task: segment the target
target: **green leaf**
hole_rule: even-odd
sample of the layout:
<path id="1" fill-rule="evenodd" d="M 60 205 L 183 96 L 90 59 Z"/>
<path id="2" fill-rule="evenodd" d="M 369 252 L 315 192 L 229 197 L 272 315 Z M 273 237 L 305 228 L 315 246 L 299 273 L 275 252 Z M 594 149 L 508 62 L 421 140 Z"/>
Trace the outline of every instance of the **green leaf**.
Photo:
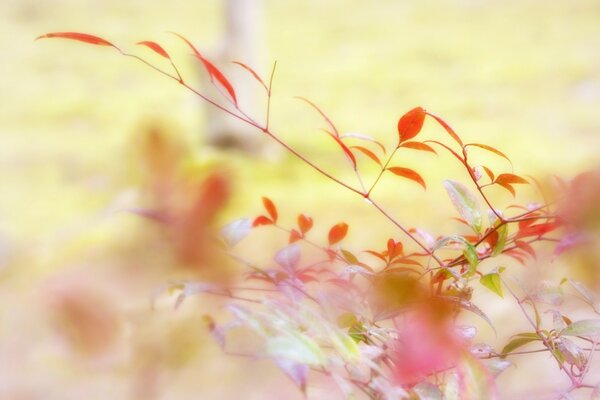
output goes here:
<path id="1" fill-rule="evenodd" d="M 458 243 L 463 244 L 469 244 L 469 242 L 461 236 L 457 235 L 452 235 L 450 236 L 446 236 L 439 239 L 433 244 L 432 249 L 434 251 L 447 246 L 450 244 L 454 244 Z"/>
<path id="2" fill-rule="evenodd" d="M 492 273 L 484 275 L 480 280 L 480 283 L 487 288 L 498 295 L 498 296 L 503 297 L 501 281 L 500 277 L 498 273 Z"/>
<path id="3" fill-rule="evenodd" d="M 341 355 L 344 360 L 352 362 L 358 360 L 360 357 L 360 351 L 358 347 L 357 342 L 348 334 L 342 331 L 335 329 L 327 328 L 329 339 L 338 354 Z"/>
<path id="4" fill-rule="evenodd" d="M 337 325 L 341 328 L 349 328 L 353 326 L 359 322 L 354 313 L 348 312 L 341 314 L 337 319 Z"/>
<path id="5" fill-rule="evenodd" d="M 302 364 L 313 365 L 321 365 L 325 363 L 325 356 L 321 349 L 316 342 L 307 336 L 298 332 L 291 331 L 284 335 L 270 338 L 267 343 L 267 351 L 270 356 L 287 360 Z"/>
<path id="6" fill-rule="evenodd" d="M 497 229 L 498 236 L 498 240 L 492 252 L 492 256 L 496 256 L 501 253 L 504 249 L 505 246 L 508 233 L 508 225 L 504 224 Z"/>
<path id="7" fill-rule="evenodd" d="M 345 261 L 346 261 L 350 264 L 354 264 L 355 265 L 360 264 L 360 262 L 355 255 L 348 251 L 343 249 L 340 250 Z"/>
<path id="8" fill-rule="evenodd" d="M 471 276 L 474 274 L 479 263 L 479 258 L 476 250 L 474 246 L 470 243 L 463 237 L 458 235 L 451 235 L 440 239 L 436 242 L 432 248 L 432 252 L 453 243 L 459 243 L 464 246 L 463 255 L 468 262 L 470 266 L 469 271 L 464 275 L 467 277 Z"/>
<path id="9" fill-rule="evenodd" d="M 534 311 L 535 320 L 535 324 L 537 328 L 539 328 L 541 324 L 541 319 L 538 308 L 537 309 L 536 303 L 532 300 L 531 299 L 530 303 Z"/>
<path id="10" fill-rule="evenodd" d="M 446 180 L 443 184 L 453 204 L 463 219 L 478 233 L 480 233 L 482 228 L 482 218 L 478 201 L 474 194 L 465 186 L 459 182 L 451 180 Z"/>
<path id="11" fill-rule="evenodd" d="M 470 267 L 468 273 L 467 271 L 466 277 L 474 275 L 477 267 L 479 263 L 479 259 L 476 250 L 474 246 L 467 242 L 465 242 L 466 247 L 463 253 L 464 257 L 468 262 Z"/>
<path id="12" fill-rule="evenodd" d="M 537 335 L 534 337 L 517 337 L 513 338 L 510 342 L 505 345 L 501 352 L 501 357 L 503 358 L 513 351 L 527 344 L 537 340 L 541 340 Z"/>
<path id="13" fill-rule="evenodd" d="M 600 336 L 600 319 L 587 319 L 573 322 L 572 324 L 568 326 L 560 332 L 561 335 L 574 336 L 585 336 L 583 337 L 592 336 Z"/>
<path id="14" fill-rule="evenodd" d="M 519 333 L 512 336 L 514 337 L 531 338 L 539 340 L 541 340 L 538 334 L 534 332 L 522 332 L 524 333 Z"/>

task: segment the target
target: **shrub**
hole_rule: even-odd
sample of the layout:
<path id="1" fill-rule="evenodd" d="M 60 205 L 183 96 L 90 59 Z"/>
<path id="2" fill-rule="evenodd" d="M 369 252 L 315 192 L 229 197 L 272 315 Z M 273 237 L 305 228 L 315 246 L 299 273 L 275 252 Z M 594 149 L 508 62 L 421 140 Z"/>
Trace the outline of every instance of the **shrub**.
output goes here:
<path id="1" fill-rule="evenodd" d="M 189 85 L 168 52 L 152 40 L 138 43 L 169 61 L 173 72 L 164 71 L 142 57 L 125 51 L 103 38 L 83 33 L 61 32 L 45 34 L 39 38 L 62 38 L 113 48 L 124 56 L 133 58 L 175 81 L 218 109 L 257 129 L 337 186 L 364 199 L 403 236 L 391 238 L 377 249 L 349 249 L 342 245 L 351 228 L 343 221 L 330 227 L 326 242 L 312 237 L 313 219 L 307 214 L 298 214 L 295 226 L 284 226 L 279 219 L 279 208 L 272 200 L 263 196 L 264 213 L 254 218 L 241 218 L 226 225 L 221 232 L 222 250 L 246 268 L 241 279 L 245 286 L 199 282 L 178 282 L 164 287 L 177 292 L 177 305 L 193 294 L 227 296 L 232 320 L 219 324 L 210 316 L 205 317 L 209 329 L 227 354 L 227 332 L 233 328 L 253 332 L 264 343 L 261 349 L 246 355 L 268 357 L 306 393 L 310 373 L 324 374 L 333 380 L 344 396 L 361 395 L 374 399 L 491 399 L 497 397 L 495 378 L 512 364 L 512 356 L 546 352 L 570 381 L 560 396 L 567 398 L 577 389 L 591 389 L 598 394 L 597 382 L 590 382 L 590 367 L 600 334 L 600 318 L 572 319 L 560 309 L 566 287 L 600 315 L 600 308 L 593 292 L 580 282 L 565 277 L 559 282 L 544 281 L 532 288 L 511 279 L 501 261 L 507 256 L 522 264 L 538 256 L 541 242 L 553 245 L 553 258 L 585 240 L 581 216 L 582 188 L 596 185 L 592 175 L 583 174 L 568 182 L 557 178 L 554 192 L 533 178 L 526 179 L 512 170 L 512 162 L 502 151 L 483 143 L 465 143 L 445 120 L 419 106 L 399 117 L 397 144 L 391 150 L 367 135 L 341 133 L 331 119 L 312 101 L 299 97 L 323 117 L 326 132 L 344 154 L 357 180 L 357 187 L 334 176 L 284 142 L 269 125 L 274 68 L 268 80 L 263 79 L 250 66 L 235 62 L 263 87 L 267 96 L 266 119 L 262 122 L 246 113 L 238 104 L 235 88 L 218 68 L 202 55 L 191 42 L 179 35 L 205 69 L 212 84 L 221 91 L 222 99 L 211 98 Z M 456 210 L 456 218 L 469 232 L 439 237 L 409 226 L 383 208 L 372 193 L 384 174 L 394 174 L 406 184 L 416 184 L 426 190 L 427 184 L 416 167 L 395 162 L 396 154 L 411 151 L 447 154 L 464 168 L 465 181 L 445 180 L 443 184 Z M 493 322 L 472 299 L 473 291 L 481 287 L 500 297 L 512 296 L 516 309 L 529 324 L 529 330 L 513 335 L 501 350 L 479 342 L 476 328 L 459 322 L 464 311 L 477 315 L 495 330 Z M 274 255 L 275 266 L 259 266 L 234 253 L 236 244 L 258 227 L 274 228 L 288 237 L 288 244 Z M 513 204 L 502 210 L 493 205 L 485 190 L 493 186 L 505 189 L 513 196 L 523 185 L 534 185 L 543 200 L 535 204 Z M 471 162 L 471 154 L 476 150 L 506 160 L 507 170 L 496 170 Z M 420 140 L 419 135 L 426 119 L 438 123 L 445 135 L 439 140 Z M 360 167 L 363 161 L 374 162 L 379 168 L 371 184 L 367 184 Z M 309 263 L 301 257 L 308 247 L 316 249 L 320 259 Z M 552 317 L 550 324 L 542 317 L 547 313 Z"/>

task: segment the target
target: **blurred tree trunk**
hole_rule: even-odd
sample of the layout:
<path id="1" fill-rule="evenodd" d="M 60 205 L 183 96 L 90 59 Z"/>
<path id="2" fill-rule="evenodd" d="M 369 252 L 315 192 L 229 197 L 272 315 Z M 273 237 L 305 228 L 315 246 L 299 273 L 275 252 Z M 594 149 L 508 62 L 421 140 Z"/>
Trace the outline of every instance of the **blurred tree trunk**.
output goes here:
<path id="1" fill-rule="evenodd" d="M 241 109 L 261 122 L 264 117 L 264 106 L 266 101 L 261 87 L 256 83 L 250 74 L 238 66 L 232 64 L 231 61 L 240 61 L 250 66 L 261 74 L 264 70 L 261 61 L 264 57 L 264 5 L 263 0 L 224 0 L 226 22 L 224 38 L 215 58 L 225 74 L 232 83 L 236 91 Z M 252 154 L 258 154 L 263 152 L 265 147 L 265 138 L 255 129 L 209 106 L 207 112 L 206 140 L 208 145 L 223 149 L 230 149 L 239 150 Z"/>

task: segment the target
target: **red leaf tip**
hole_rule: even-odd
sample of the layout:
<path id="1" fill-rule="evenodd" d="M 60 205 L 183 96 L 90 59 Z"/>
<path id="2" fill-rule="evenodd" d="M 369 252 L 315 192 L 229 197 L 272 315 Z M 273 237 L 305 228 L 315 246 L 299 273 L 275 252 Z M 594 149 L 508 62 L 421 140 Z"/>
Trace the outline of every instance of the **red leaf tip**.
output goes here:
<path id="1" fill-rule="evenodd" d="M 112 47 L 117 48 L 114 44 L 100 37 L 93 35 L 84 33 L 76 32 L 52 32 L 42 35 L 38 36 L 35 40 L 43 39 L 48 38 L 59 38 L 80 41 L 85 43 L 103 46 L 108 46 Z"/>

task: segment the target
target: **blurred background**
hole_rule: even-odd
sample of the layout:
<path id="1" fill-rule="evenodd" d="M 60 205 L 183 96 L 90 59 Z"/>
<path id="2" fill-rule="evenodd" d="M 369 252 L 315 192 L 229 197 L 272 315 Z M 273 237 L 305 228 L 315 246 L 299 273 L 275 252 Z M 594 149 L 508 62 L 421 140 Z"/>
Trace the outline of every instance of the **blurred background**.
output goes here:
<path id="1" fill-rule="evenodd" d="M 0 398 L 5 399 L 218 399 L 282 397 L 300 398 L 293 385 L 267 362 L 224 357 L 205 331 L 200 315 L 221 308 L 219 300 L 203 298 L 174 312 L 168 299 L 153 311 L 148 304 L 153 289 L 173 279 L 231 280 L 237 267 L 201 251 L 189 239 L 236 218 L 262 213 L 260 196 L 269 196 L 279 205 L 283 220 L 291 224 L 302 211 L 315 218 L 315 239 L 324 243 L 329 226 L 344 219 L 351 224 L 346 247 L 357 250 L 382 246 L 386 238 L 400 235 L 362 200 L 329 182 L 279 148 L 205 106 L 197 97 L 154 71 L 109 49 L 64 41 L 33 41 L 40 34 L 56 31 L 79 31 L 99 35 L 168 69 L 163 59 L 133 43 L 143 40 L 156 40 L 172 53 L 185 76 L 202 88 L 207 79 L 181 43 L 166 31 L 177 31 L 190 39 L 233 78 L 245 108 L 262 121 L 266 99 L 249 76 L 227 62 L 239 58 L 267 77 L 277 59 L 272 106 L 272 129 L 297 150 L 331 173 L 356 186 L 344 156 L 320 129 L 324 124 L 316 113 L 292 97 L 301 94 L 323 107 L 342 132 L 368 133 L 391 147 L 397 140 L 396 123 L 400 115 L 419 104 L 446 119 L 465 140 L 497 146 L 512 159 L 517 173 L 543 177 L 555 174 L 567 178 L 598 165 L 600 142 L 600 3 L 596 0 L 459 0 L 403 1 L 236 0 L 168 1 L 0 0 L 3 23 L 1 45 L 0 119 Z M 447 155 L 402 154 L 396 163 L 415 167 L 430 184 L 426 194 L 416 185 L 386 176 L 374 194 L 408 226 L 418 226 L 434 234 L 447 234 L 462 229 L 448 217 L 454 214 L 440 181 L 445 178 L 465 179 L 457 165 Z M 544 257 L 528 270 L 532 276 L 572 276 L 598 286 L 597 257 L 575 254 L 553 263 Z M 535 379 L 554 387 L 558 370 L 543 356 L 535 356 L 521 369 L 512 369 L 501 380 L 512 398 Z M 240 249 L 250 259 L 268 260 L 287 238 L 261 230 L 255 240 Z M 502 327 L 524 322 L 511 314 L 515 304 L 481 292 L 484 308 Z M 165 226 L 141 215 L 149 209 L 190 217 L 195 224 Z M 498 338 L 482 326 L 482 335 L 499 347 L 517 330 L 499 330 Z M 500 208 L 513 202 L 506 191 L 489 191 Z M 369 183 L 377 169 L 367 158 L 358 159 Z M 482 155 L 496 171 L 510 172 L 504 160 Z M 445 139 L 445 132 L 427 122 L 423 135 Z M 525 203 L 537 199 L 532 188 L 521 189 L 516 200 Z M 327 392 L 317 386 L 312 395 L 329 399 Z M 189 205 L 196 199 L 203 205 L 197 210 Z"/>

